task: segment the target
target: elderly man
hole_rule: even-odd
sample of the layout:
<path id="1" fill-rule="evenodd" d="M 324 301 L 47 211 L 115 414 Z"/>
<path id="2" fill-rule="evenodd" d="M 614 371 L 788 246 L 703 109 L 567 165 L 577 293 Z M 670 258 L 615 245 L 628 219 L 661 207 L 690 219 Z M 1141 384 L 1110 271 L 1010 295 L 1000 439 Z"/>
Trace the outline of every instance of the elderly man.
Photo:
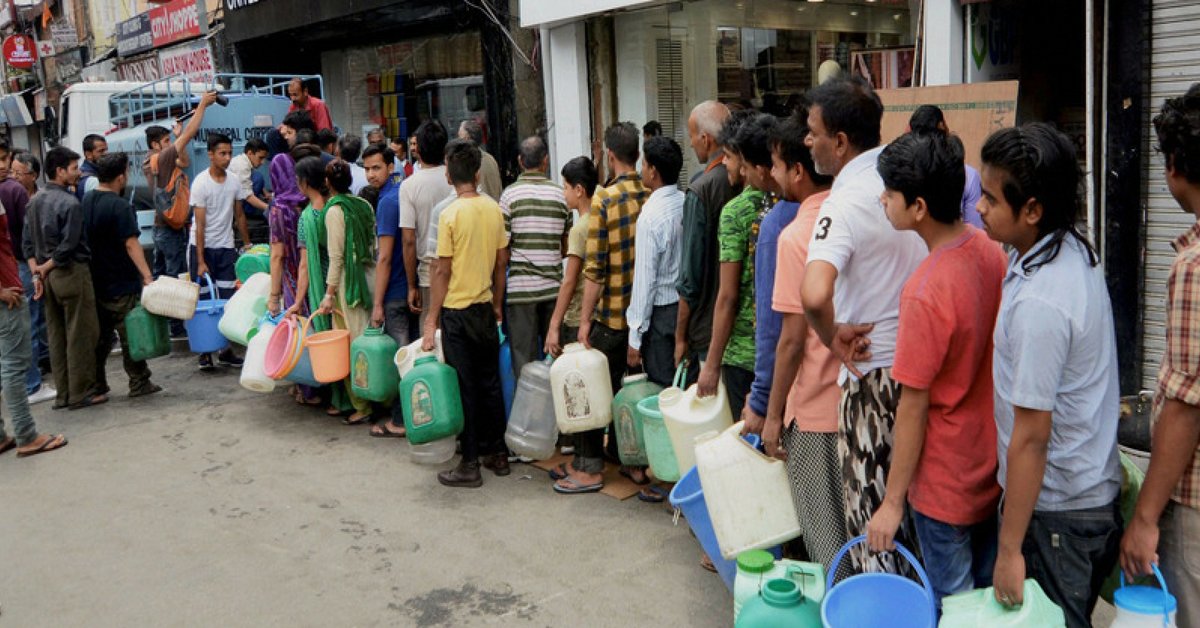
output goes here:
<path id="1" fill-rule="evenodd" d="M 289 109 L 289 113 L 295 111 L 305 111 L 309 113 L 317 131 L 325 129 L 332 130 L 333 124 L 326 104 L 320 99 L 309 94 L 308 86 L 298 77 L 292 79 L 287 89 L 288 96 L 292 103 Z"/>
<path id="2" fill-rule="evenodd" d="M 479 174 L 480 179 L 479 192 L 497 199 L 503 189 L 498 163 L 492 155 L 484 150 L 483 144 L 484 136 L 482 126 L 476 120 L 464 120 L 461 124 L 458 131 L 458 138 L 468 140 L 475 144 L 482 152 L 482 162 Z"/>

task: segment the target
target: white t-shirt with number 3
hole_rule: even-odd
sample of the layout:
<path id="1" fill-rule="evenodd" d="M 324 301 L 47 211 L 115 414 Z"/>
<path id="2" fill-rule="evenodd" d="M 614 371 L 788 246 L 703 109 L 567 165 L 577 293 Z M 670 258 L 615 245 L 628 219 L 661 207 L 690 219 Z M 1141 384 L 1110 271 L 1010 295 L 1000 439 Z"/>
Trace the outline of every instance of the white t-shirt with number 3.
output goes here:
<path id="1" fill-rule="evenodd" d="M 815 225 L 807 262 L 822 261 L 832 264 L 838 272 L 834 293 L 835 318 L 839 323 L 874 323 L 875 327 L 869 335 L 871 359 L 856 365 L 863 372 L 892 366 L 897 336 L 900 295 L 904 283 L 928 253 L 926 245 L 914 231 L 895 231 L 887 218 L 880 200 L 884 187 L 876 168 L 882 146 L 861 154 L 845 165 L 835 179 L 829 196 L 823 203 Z M 844 384 L 850 374 L 843 365 L 839 374 L 839 384 Z"/>

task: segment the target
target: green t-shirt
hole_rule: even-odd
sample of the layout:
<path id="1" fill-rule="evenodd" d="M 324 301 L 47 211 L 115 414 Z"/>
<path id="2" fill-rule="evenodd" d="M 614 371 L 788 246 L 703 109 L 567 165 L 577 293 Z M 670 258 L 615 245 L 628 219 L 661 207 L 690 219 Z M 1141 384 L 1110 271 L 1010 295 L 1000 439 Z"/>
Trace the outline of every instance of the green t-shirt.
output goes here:
<path id="1" fill-rule="evenodd" d="M 721 213 L 718 231 L 719 263 L 742 263 L 738 300 L 738 308 L 729 340 L 721 364 L 753 371 L 755 363 L 755 307 L 754 284 L 754 256 L 760 222 L 766 211 L 763 192 L 746 185 L 741 193 L 724 206 Z"/>

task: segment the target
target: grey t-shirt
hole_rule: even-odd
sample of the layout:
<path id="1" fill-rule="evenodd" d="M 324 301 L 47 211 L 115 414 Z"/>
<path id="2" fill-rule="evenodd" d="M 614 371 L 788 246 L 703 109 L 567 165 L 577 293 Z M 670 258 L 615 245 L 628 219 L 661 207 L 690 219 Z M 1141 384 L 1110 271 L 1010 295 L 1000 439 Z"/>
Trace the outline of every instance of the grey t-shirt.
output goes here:
<path id="1" fill-rule="evenodd" d="M 447 181 L 445 165 L 423 168 L 404 180 L 400 188 L 400 209 L 399 226 L 403 229 L 414 229 L 416 238 L 415 252 L 418 259 L 417 275 L 419 287 L 430 287 L 430 281 L 428 264 L 425 260 L 432 210 L 442 200 L 453 193 L 454 189 Z"/>

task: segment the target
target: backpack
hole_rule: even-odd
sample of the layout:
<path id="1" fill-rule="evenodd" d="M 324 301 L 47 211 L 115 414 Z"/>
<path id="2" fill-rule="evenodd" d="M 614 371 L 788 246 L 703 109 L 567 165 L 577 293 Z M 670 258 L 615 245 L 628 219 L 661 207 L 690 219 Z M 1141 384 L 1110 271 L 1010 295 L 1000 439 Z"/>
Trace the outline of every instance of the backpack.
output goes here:
<path id="1" fill-rule="evenodd" d="M 187 223 L 190 217 L 190 193 L 187 175 L 177 166 L 173 166 L 173 172 L 165 188 L 159 188 L 157 184 L 159 167 L 157 155 L 150 157 L 151 182 L 153 193 L 153 199 L 156 215 L 160 216 L 169 227 L 176 230 L 182 229 Z"/>

